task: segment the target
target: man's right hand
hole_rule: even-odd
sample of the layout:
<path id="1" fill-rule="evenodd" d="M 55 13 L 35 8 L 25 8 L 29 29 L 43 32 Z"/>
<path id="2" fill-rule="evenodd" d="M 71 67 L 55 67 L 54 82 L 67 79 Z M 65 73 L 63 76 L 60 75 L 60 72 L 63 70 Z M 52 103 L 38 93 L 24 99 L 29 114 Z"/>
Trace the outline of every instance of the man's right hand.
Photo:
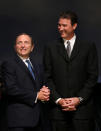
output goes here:
<path id="1" fill-rule="evenodd" d="M 58 102 L 58 103 L 62 108 L 63 111 L 75 111 L 76 110 L 75 106 L 71 105 L 72 106 L 69 105 L 68 107 L 69 101 L 67 104 L 67 101 L 65 99 L 61 98 Z"/>
<path id="2" fill-rule="evenodd" d="M 37 98 L 38 100 L 45 101 L 49 101 L 50 91 L 48 88 L 49 87 L 43 86 L 38 93 Z"/>
<path id="3" fill-rule="evenodd" d="M 62 106 L 61 107 L 66 104 L 65 100 L 62 98 L 58 101 L 58 105 Z"/>

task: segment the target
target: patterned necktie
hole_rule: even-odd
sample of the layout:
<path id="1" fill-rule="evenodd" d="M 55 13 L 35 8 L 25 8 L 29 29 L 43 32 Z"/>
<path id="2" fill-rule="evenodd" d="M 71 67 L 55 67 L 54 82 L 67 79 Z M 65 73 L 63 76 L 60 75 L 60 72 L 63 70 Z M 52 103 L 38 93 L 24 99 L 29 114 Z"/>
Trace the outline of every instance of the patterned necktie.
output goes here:
<path id="1" fill-rule="evenodd" d="M 71 52 L 71 50 L 70 41 L 67 41 L 67 53 L 69 58 L 70 58 Z"/>
<path id="2" fill-rule="evenodd" d="M 26 61 L 28 64 L 28 68 L 34 80 L 35 80 L 35 76 L 33 71 L 32 68 L 31 64 L 29 60 L 26 60 Z"/>

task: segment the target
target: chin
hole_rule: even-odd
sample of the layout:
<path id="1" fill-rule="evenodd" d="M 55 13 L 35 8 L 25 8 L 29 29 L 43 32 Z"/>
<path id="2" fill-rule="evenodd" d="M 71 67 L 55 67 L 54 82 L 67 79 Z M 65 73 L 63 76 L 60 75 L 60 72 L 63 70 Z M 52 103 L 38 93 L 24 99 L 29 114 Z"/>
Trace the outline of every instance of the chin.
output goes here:
<path id="1" fill-rule="evenodd" d="M 65 35 L 61 35 L 61 37 L 65 39 L 67 37 Z"/>

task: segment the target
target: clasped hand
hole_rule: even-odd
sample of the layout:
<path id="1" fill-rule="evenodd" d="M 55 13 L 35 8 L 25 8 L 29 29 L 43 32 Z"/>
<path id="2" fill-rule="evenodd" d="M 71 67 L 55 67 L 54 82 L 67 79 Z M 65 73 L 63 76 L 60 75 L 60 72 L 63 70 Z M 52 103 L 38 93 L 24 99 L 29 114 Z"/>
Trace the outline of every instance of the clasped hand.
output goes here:
<path id="1" fill-rule="evenodd" d="M 50 91 L 48 88 L 49 87 L 43 86 L 38 93 L 37 98 L 38 100 L 45 101 L 49 101 Z"/>
<path id="2" fill-rule="evenodd" d="M 79 98 L 75 97 L 71 98 L 64 98 L 63 100 L 63 98 L 59 100 L 58 104 L 61 106 L 63 111 L 75 111 L 77 106 L 78 106 L 80 102 Z"/>

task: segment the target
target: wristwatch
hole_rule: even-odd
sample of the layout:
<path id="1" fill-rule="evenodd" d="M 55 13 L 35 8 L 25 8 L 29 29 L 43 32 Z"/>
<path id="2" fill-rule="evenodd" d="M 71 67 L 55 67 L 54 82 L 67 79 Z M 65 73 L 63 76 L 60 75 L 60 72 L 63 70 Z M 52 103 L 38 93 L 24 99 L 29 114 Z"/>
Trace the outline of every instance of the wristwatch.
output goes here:
<path id="1" fill-rule="evenodd" d="M 80 101 L 80 104 L 83 100 L 83 98 L 82 97 L 78 97 Z"/>

